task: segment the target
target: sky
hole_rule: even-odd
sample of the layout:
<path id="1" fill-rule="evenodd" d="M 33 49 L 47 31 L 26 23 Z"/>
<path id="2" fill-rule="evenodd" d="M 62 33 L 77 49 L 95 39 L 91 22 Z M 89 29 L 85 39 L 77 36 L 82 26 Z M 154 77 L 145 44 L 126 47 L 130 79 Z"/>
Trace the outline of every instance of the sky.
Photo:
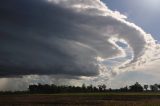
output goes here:
<path id="1" fill-rule="evenodd" d="M 148 33 L 152 34 L 156 41 L 160 42 L 160 30 L 159 32 L 160 22 L 159 20 L 160 16 L 160 6 L 159 8 L 160 1 L 158 0 L 119 0 L 103 0 L 103 1 L 111 10 L 118 11 L 123 14 L 127 16 L 127 20 L 134 23 L 139 26 Z M 158 74 L 159 70 L 158 69 L 154 69 L 159 66 L 155 65 L 152 64 L 154 68 L 152 68 L 148 69 L 144 69 L 141 71 L 137 70 L 139 71 L 126 72 L 121 74 L 117 76 L 111 81 L 110 80 L 110 85 L 114 86 L 116 88 L 120 86 L 124 86 L 126 84 L 132 84 L 137 81 L 138 81 L 144 84 L 150 83 L 151 84 L 160 82 L 160 80 L 156 74 Z M 155 74 L 154 73 L 153 75 L 154 71 L 156 71 Z M 153 64 L 157 64 L 157 61 L 156 63 Z M 115 85 L 113 84 L 116 83 Z"/>
<path id="2" fill-rule="evenodd" d="M 116 10 L 127 16 L 129 21 L 136 23 L 136 25 L 137 25 L 143 28 L 147 33 L 151 33 L 156 40 L 160 41 L 160 31 L 159 33 L 160 22 L 158 21 L 160 16 L 160 6 L 159 8 L 160 1 L 158 0 L 140 0 L 142 1 L 136 0 L 103 0 L 110 9 L 115 10 Z"/>
<path id="3" fill-rule="evenodd" d="M 102 1 L 98 0 L 22 0 L 6 0 L 4 1 L 0 1 L 0 45 L 0 90 L 26 90 L 29 84 L 46 83 L 50 84 L 54 83 L 59 85 L 63 84 L 81 86 L 83 83 L 96 85 L 105 84 L 109 87 L 116 88 L 122 87 L 136 82 L 137 81 L 143 84 L 148 83 L 148 84 L 157 83 L 160 81 L 158 73 L 160 73 L 158 69 L 160 56 L 160 44 L 156 41 L 160 39 L 158 28 L 159 25 L 158 20 L 159 8 L 157 4 L 160 3 L 158 0 L 148 0 L 147 2 L 143 0 L 139 1 L 137 0 L 133 1 L 123 0 L 120 2 L 116 0 L 111 1 L 107 0 Z"/>

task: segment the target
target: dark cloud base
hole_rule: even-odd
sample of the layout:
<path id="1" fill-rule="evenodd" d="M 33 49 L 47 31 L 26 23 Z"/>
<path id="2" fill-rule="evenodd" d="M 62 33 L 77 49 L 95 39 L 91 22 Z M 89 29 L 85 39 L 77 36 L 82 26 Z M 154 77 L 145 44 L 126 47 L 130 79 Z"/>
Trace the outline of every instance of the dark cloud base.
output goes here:
<path id="1" fill-rule="evenodd" d="M 78 26 L 77 23 L 81 23 L 81 19 L 82 15 L 77 14 L 70 9 L 66 9 L 66 8 L 49 3 L 43 0 L 22 0 L 24 1 L 18 0 L 2 0 L 0 3 L 0 24 L 1 22 L 0 29 L 0 76 L 5 77 L 25 75 L 31 75 L 35 74 L 42 75 L 63 74 L 77 76 L 96 76 L 99 72 L 96 62 L 94 58 L 96 55 L 94 51 L 85 47 L 83 47 L 76 42 L 88 42 L 87 40 L 85 41 L 83 37 L 86 39 L 90 39 L 91 38 L 84 35 L 89 34 L 93 34 Z"/>
<path id="2" fill-rule="evenodd" d="M 62 0 L 58 1 L 59 3 L 50 2 L 47 0 L 1 0 L 0 3 L 0 68 L 0 76 L 2 77 L 30 75 L 66 75 L 75 77 L 80 76 L 98 76 L 102 71 L 107 74 L 108 70 L 106 64 L 103 64 L 99 61 L 119 57 L 123 55 L 124 57 L 124 61 L 132 61 L 127 64 L 122 63 L 124 67 L 131 66 L 135 63 L 141 61 L 141 57 L 145 55 L 146 49 L 150 45 L 150 41 L 153 41 L 152 37 L 148 37 L 148 36 L 142 29 L 135 25 L 121 18 L 120 14 L 116 12 L 112 11 L 108 9 L 98 0 L 88 0 L 84 1 L 78 0 Z M 120 46 L 126 46 L 115 42 L 114 38 L 118 39 L 123 39 L 127 43 L 127 47 L 131 48 L 133 52 L 133 58 L 129 59 L 122 53 L 126 51 Z M 98 56 L 101 60 L 96 59 Z M 80 9 L 79 4 L 81 7 Z"/>

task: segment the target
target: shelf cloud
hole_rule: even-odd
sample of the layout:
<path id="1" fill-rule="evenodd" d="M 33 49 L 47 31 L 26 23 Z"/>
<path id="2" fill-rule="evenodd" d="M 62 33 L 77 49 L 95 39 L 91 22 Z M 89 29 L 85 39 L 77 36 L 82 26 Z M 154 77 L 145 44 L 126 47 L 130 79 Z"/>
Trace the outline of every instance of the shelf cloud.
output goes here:
<path id="1" fill-rule="evenodd" d="M 98 77 L 97 81 L 98 80 L 102 80 L 101 76 L 106 77 L 113 76 L 117 72 L 124 71 L 132 67 L 137 67 L 147 62 L 156 60 L 159 56 L 159 50 L 160 46 L 156 42 L 152 36 L 153 35 L 148 34 L 139 27 L 133 23 L 127 21 L 127 16 L 122 14 L 117 11 L 113 11 L 108 8 L 102 1 L 98 0 L 1 0 L 0 3 L 0 63 L 0 77 L 21 77 L 27 75 L 53 75 L 69 77 L 72 76 L 72 78 L 89 77 Z M 116 71 L 115 73 L 114 68 Z"/>

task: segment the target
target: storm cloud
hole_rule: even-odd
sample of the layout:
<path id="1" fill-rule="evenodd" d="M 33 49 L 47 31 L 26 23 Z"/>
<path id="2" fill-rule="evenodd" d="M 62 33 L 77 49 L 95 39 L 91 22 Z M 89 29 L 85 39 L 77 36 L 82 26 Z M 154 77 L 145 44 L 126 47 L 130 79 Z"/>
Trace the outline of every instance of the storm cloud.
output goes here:
<path id="1" fill-rule="evenodd" d="M 123 15 L 116 11 L 112 11 L 107 8 L 101 1 L 97 0 L 1 0 L 0 3 L 0 62 L 0 77 L 15 77 L 27 75 L 66 75 L 75 77 L 86 76 L 88 77 L 104 75 L 109 73 L 108 65 L 112 64 L 107 64 L 111 59 L 121 63 L 116 68 L 118 69 L 123 68 L 137 64 L 140 64 L 146 62 L 146 53 L 151 58 L 156 55 L 149 55 L 148 52 L 154 52 L 159 46 L 155 42 L 151 35 L 146 33 L 139 27 L 134 24 L 127 21 L 126 20 L 127 17 Z"/>

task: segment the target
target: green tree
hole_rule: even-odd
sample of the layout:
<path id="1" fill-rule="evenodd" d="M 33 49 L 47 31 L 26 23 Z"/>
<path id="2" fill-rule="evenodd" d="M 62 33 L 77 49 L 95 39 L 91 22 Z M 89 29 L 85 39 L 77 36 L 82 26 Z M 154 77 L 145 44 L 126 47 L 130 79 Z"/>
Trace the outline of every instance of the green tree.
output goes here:
<path id="1" fill-rule="evenodd" d="M 86 86 L 83 82 L 82 87 L 83 92 L 87 91 L 86 90 Z"/>
<path id="2" fill-rule="evenodd" d="M 130 86 L 129 89 L 130 87 L 130 91 L 137 92 L 142 92 L 143 91 L 143 87 L 137 82 L 135 84 Z"/>
<path id="3" fill-rule="evenodd" d="M 106 85 L 104 83 L 102 86 L 102 91 L 106 91 Z"/>
<path id="4" fill-rule="evenodd" d="M 157 85 L 158 89 L 160 89 L 160 84 Z"/>
<path id="5" fill-rule="evenodd" d="M 148 85 L 144 85 L 144 89 L 147 91 L 149 86 Z"/>
<path id="6" fill-rule="evenodd" d="M 150 87 L 151 91 L 155 92 L 158 91 L 158 87 L 157 84 L 153 84 L 155 85 L 150 85 Z"/>

